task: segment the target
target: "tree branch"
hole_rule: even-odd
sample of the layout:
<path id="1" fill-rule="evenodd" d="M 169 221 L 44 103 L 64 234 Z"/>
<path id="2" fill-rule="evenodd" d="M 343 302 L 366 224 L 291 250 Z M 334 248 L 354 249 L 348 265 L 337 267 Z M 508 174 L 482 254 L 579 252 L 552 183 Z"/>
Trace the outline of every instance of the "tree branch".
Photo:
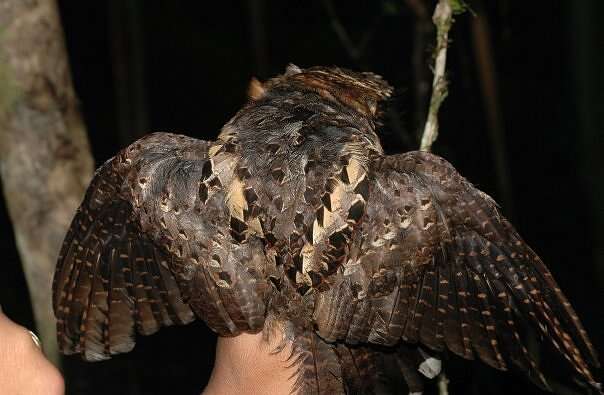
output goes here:
<path id="1" fill-rule="evenodd" d="M 326 10 L 330 18 L 331 25 L 333 30 L 336 34 L 342 45 L 345 49 L 348 54 L 354 61 L 358 62 L 361 56 L 356 45 L 352 41 L 347 31 L 337 16 L 333 4 L 330 0 L 324 0 L 323 3 Z"/>
<path id="2" fill-rule="evenodd" d="M 479 80 L 486 113 L 488 134 L 492 148 L 493 157 L 497 178 L 499 196 L 508 217 L 513 219 L 513 196 L 508 165 L 504 123 L 499 98 L 495 65 L 490 37 L 489 23 L 484 10 L 480 10 L 471 21 L 471 32 Z M 481 6 L 481 2 L 476 3 Z"/>
<path id="3" fill-rule="evenodd" d="M 425 151 L 430 151 L 432 145 L 438 135 L 438 111 L 448 92 L 447 87 L 447 81 L 445 75 L 448 41 L 448 34 L 453 21 L 453 11 L 450 0 L 439 0 L 434 12 L 432 20 L 436 27 L 437 31 L 437 43 L 434 70 L 433 68 L 434 76 L 432 86 L 432 93 L 428 115 L 421 141 L 420 150 Z"/>
<path id="4" fill-rule="evenodd" d="M 428 115 L 421 140 L 420 150 L 425 151 L 430 151 L 432 146 L 438 135 L 438 112 L 441 105 L 448 93 L 447 82 L 445 75 L 448 43 L 448 34 L 453 22 L 453 8 L 450 0 L 439 0 L 434 12 L 432 19 L 437 31 L 437 41 L 435 57 L 435 64 L 433 70 L 434 74 L 432 86 L 432 94 L 428 111 Z M 444 371 L 442 371 L 437 378 L 437 386 L 439 395 L 448 395 L 448 385 L 449 381 Z M 421 16 L 421 9 L 415 6 L 416 13 L 419 19 Z"/>
<path id="5" fill-rule="evenodd" d="M 383 17 L 383 13 L 376 15 L 366 29 L 358 42 L 354 43 L 345 27 L 336 13 L 332 0 L 323 0 L 324 7 L 330 19 L 331 25 L 333 30 L 337 36 L 345 50 L 352 60 L 359 65 L 362 65 L 361 59 L 363 56 L 367 46 L 373 37 L 376 28 Z"/>
<path id="6" fill-rule="evenodd" d="M 332 28 L 339 40 L 342 46 L 355 65 L 362 70 L 367 70 L 367 65 L 363 58 L 366 48 L 371 41 L 375 31 L 384 15 L 383 12 L 376 15 L 363 33 L 360 40 L 356 43 L 353 42 L 345 27 L 338 16 L 331 0 L 323 0 L 324 7 L 330 19 Z M 385 116 L 389 119 L 391 127 L 404 145 L 408 147 L 412 146 L 411 139 L 404 129 L 400 116 L 394 108 L 389 106 L 386 110 Z M 421 3 L 421 0 L 409 0 L 415 3 Z"/>
<path id="7" fill-rule="evenodd" d="M 78 111 L 78 103 L 72 85 L 58 12 L 55 0 L 28 2 L 20 0 L 0 0 L 0 103 L 0 171 L 7 207 L 13 226 L 17 246 L 30 293 L 37 328 L 45 354 L 57 365 L 59 360 L 55 328 L 56 324 L 51 305 L 51 284 L 58 253 L 69 224 L 92 175 L 93 163 L 83 122 Z"/>

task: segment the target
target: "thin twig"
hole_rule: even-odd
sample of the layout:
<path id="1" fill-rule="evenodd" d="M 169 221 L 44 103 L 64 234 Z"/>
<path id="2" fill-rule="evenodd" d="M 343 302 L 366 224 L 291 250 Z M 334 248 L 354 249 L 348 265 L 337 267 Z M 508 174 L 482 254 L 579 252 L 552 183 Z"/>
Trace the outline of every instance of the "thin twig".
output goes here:
<path id="1" fill-rule="evenodd" d="M 382 13 L 375 16 L 357 43 L 354 43 L 344 25 L 341 21 L 336 12 L 332 0 L 323 0 L 324 7 L 330 19 L 332 28 L 349 56 L 355 63 L 359 64 L 367 46 L 372 39 L 376 28 L 383 17 Z"/>
<path id="2" fill-rule="evenodd" d="M 438 113 L 440 106 L 448 94 L 445 74 L 448 40 L 448 34 L 453 21 L 453 10 L 449 0 L 439 0 L 434 12 L 432 20 L 436 27 L 437 31 L 437 38 L 436 55 L 434 69 L 434 75 L 432 87 L 432 93 L 428 115 L 421 141 L 420 151 L 429 151 L 438 134 Z"/>
<path id="3" fill-rule="evenodd" d="M 440 106 L 448 94 L 446 77 L 445 76 L 447 51 L 448 45 L 448 34 L 453 22 L 453 9 L 449 0 L 439 0 L 434 12 L 432 19 L 437 31 L 437 40 L 433 82 L 432 87 L 432 92 L 428 114 L 421 141 L 420 150 L 425 151 L 430 151 L 432 146 L 438 135 L 438 113 Z M 449 381 L 444 371 L 442 371 L 437 378 L 437 384 L 439 395 L 448 395 L 448 385 Z M 421 15 L 421 9 L 415 9 L 419 19 Z"/>
<path id="4" fill-rule="evenodd" d="M 374 33 L 379 25 L 384 16 L 383 12 L 376 15 L 368 27 L 363 33 L 360 40 L 355 44 L 350 37 L 348 32 L 338 16 L 331 0 L 323 0 L 324 7 L 330 19 L 332 28 L 344 49 L 353 62 L 355 66 L 362 70 L 367 70 L 367 65 L 363 56 L 367 47 L 373 38 Z M 387 106 L 385 116 L 389 119 L 389 123 L 393 130 L 395 135 L 399 137 L 404 146 L 409 147 L 413 145 L 409 136 L 405 131 L 399 113 L 391 106 Z M 417 2 L 422 0 L 412 0 Z"/>
<path id="5" fill-rule="evenodd" d="M 448 389 L 449 380 L 446 375 L 444 371 L 438 375 L 437 380 L 437 386 L 439 393 L 439 395 L 447 395 L 449 394 Z"/>
<path id="6" fill-rule="evenodd" d="M 348 33 L 339 19 L 335 11 L 332 1 L 328 0 L 324 0 L 323 3 L 326 10 L 330 18 L 332 28 L 338 37 L 341 43 L 349 55 L 353 60 L 358 61 L 360 57 L 360 55 L 356 46 L 352 41 Z"/>

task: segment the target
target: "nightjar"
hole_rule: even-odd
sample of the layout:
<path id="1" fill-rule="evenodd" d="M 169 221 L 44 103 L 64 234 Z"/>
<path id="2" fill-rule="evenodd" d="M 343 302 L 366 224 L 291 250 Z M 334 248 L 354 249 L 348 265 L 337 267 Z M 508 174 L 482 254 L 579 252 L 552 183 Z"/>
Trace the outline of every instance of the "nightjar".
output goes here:
<path id="1" fill-rule="evenodd" d="M 250 85 L 249 102 L 225 125 L 215 141 L 204 141 L 164 132 L 148 135 L 118 153 L 97 171 L 62 245 L 53 285 L 53 301 L 60 347 L 65 354 L 81 353 L 86 360 L 101 360 L 133 349 L 137 332 L 146 336 L 167 325 L 186 324 L 199 317 L 220 336 L 235 336 L 244 332 L 281 336 L 283 344 L 293 343 L 292 361 L 298 368 L 296 387 L 301 393 L 318 394 L 399 392 L 405 382 L 411 394 L 422 392 L 422 376 L 438 374 L 440 354 L 448 352 L 504 370 L 513 365 L 526 372 L 534 382 L 547 388 L 547 381 L 527 350 L 527 334 L 534 333 L 550 345 L 581 379 L 597 387 L 591 370 L 598 365 L 596 354 L 579 319 L 544 264 L 501 213 L 494 201 L 467 181 L 446 160 L 424 151 L 385 156 L 376 132 L 382 103 L 391 96 L 391 87 L 378 75 L 332 67 L 300 68 L 291 64 L 283 75 Z"/>

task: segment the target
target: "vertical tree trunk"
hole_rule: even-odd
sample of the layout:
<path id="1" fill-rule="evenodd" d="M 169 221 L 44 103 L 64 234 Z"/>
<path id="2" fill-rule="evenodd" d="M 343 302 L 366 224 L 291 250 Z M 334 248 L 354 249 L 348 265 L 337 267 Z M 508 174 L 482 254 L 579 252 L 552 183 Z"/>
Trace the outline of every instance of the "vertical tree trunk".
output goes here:
<path id="1" fill-rule="evenodd" d="M 55 332 L 55 322 L 51 305 L 51 282 L 56 260 L 62 240 L 73 215 L 82 197 L 93 170 L 93 164 L 83 123 L 78 111 L 78 105 L 72 84 L 57 7 L 54 0 L 0 0 L 0 173 L 9 214 L 13 224 L 15 237 L 29 288 L 37 327 L 46 354 L 55 364 L 59 361 Z"/>

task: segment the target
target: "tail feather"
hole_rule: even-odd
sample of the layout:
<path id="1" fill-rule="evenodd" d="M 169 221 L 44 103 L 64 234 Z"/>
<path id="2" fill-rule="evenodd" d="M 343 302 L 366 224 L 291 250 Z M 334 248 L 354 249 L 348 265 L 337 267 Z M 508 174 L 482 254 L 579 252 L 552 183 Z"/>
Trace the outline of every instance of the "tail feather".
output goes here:
<path id="1" fill-rule="evenodd" d="M 293 364 L 297 365 L 296 377 L 296 381 L 294 385 L 294 390 L 304 395 L 343 394 L 345 390 L 341 366 L 336 351 L 336 346 L 325 341 L 312 331 L 306 331 L 296 336 L 294 343 L 292 356 L 293 360 Z"/>

